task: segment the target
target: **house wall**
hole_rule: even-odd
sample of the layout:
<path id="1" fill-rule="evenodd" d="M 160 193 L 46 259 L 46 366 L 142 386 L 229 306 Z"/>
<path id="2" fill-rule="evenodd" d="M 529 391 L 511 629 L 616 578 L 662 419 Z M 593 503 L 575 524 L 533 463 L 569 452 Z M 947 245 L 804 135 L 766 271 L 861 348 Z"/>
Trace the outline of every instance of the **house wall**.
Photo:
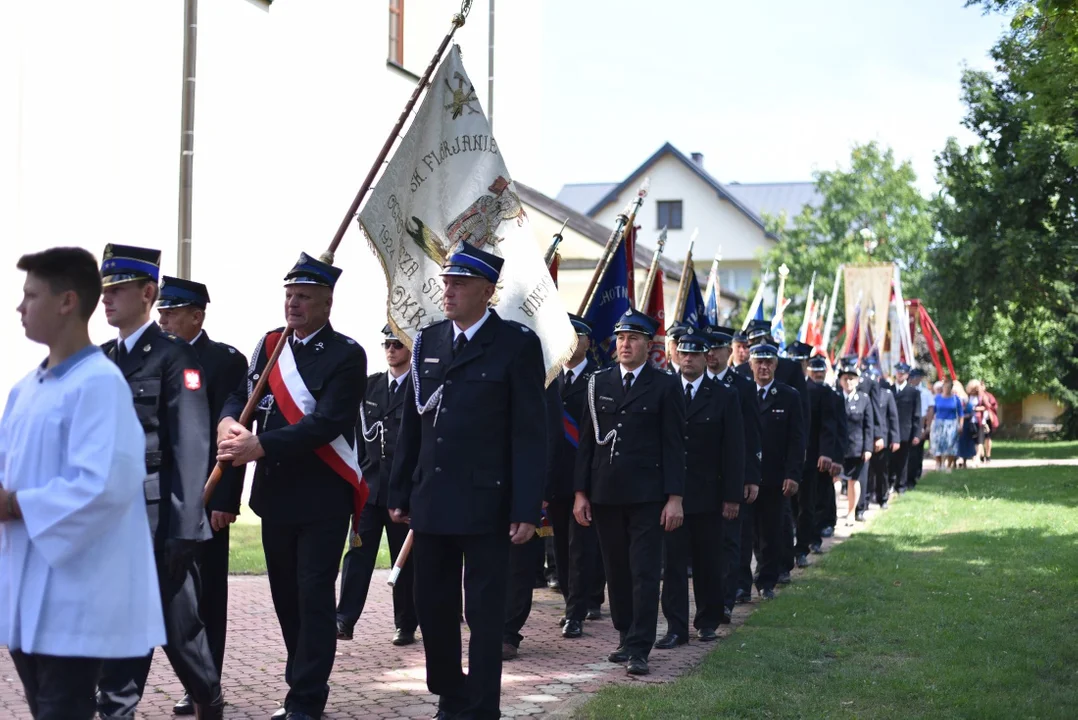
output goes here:
<path id="1" fill-rule="evenodd" d="M 1024 398 L 1021 405 L 1022 411 L 1022 422 L 1028 424 L 1051 424 L 1056 422 L 1063 411 L 1062 406 L 1044 394 L 1034 394 Z"/>
<path id="2" fill-rule="evenodd" d="M 694 228 L 700 228 L 694 248 L 694 257 L 708 266 L 720 247 L 724 263 L 731 263 L 731 267 L 742 267 L 758 270 L 760 256 L 774 245 L 761 228 L 728 201 L 720 199 L 714 188 L 669 153 L 655 162 L 646 174 L 651 182 L 649 193 L 636 218 L 641 227 L 639 243 L 652 249 L 659 232 L 657 225 L 657 201 L 681 200 L 683 204 L 683 227 L 679 230 L 669 230 L 665 254 L 671 258 L 684 258 Z M 617 216 L 636 195 L 640 183 L 624 189 L 618 197 L 595 214 L 595 220 L 612 227 Z"/>

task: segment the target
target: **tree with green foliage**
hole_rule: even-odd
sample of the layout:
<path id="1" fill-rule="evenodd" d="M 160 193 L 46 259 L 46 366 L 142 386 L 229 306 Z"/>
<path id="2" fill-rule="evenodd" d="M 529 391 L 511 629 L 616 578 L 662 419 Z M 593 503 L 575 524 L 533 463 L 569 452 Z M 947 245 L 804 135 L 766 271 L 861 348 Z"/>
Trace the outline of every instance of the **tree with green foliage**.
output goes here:
<path id="1" fill-rule="evenodd" d="M 978 4 L 1015 13 L 1011 26 L 992 51 L 997 73 L 966 71 L 961 85 L 968 112 L 962 123 L 978 137 L 976 143 L 964 148 L 952 137 L 937 160 L 941 193 L 938 209 L 940 241 L 931 250 L 923 283 L 938 326 L 967 377 L 982 376 L 1001 400 L 1014 400 L 1032 392 L 1044 392 L 1065 405 L 1064 427 L 1069 437 L 1078 434 L 1078 362 L 1078 317 L 1075 306 L 1078 290 L 1078 7 L 1061 0 L 984 0 Z"/>
<path id="2" fill-rule="evenodd" d="M 935 225 L 931 204 L 916 188 L 916 175 L 909 161 L 897 162 L 893 150 L 872 143 L 853 147 L 849 168 L 818 172 L 813 177 L 821 200 L 818 205 L 804 207 L 788 228 L 786 216 L 765 218 L 768 228 L 780 241 L 762 260 L 763 271 L 774 276 L 778 267 L 785 262 L 791 271 L 786 283 L 785 296 L 794 299 L 784 316 L 788 342 L 792 340 L 803 320 L 808 286 L 814 271 L 816 275 L 815 294 L 827 293 L 829 298 L 838 265 L 873 261 L 897 263 L 903 272 L 903 283 L 908 294 L 917 287 Z M 838 309 L 832 339 L 844 322 L 844 314 Z M 842 291 L 838 303 L 842 307 Z"/>

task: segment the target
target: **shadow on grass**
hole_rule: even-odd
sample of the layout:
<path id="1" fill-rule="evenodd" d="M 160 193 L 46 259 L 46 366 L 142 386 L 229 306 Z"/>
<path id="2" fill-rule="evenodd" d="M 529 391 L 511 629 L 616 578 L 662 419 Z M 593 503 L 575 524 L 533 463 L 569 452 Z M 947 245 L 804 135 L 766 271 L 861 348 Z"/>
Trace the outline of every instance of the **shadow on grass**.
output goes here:
<path id="1" fill-rule="evenodd" d="M 959 493 L 947 482 L 930 482 L 878 521 L 887 534 L 868 531 L 846 541 L 771 602 L 762 606 L 691 674 L 665 686 L 607 688 L 583 709 L 582 716 L 600 718 L 953 718 L 1078 718 L 1078 629 L 1074 600 L 1078 595 L 1078 531 L 1078 520 L 1070 509 L 1048 508 L 1055 520 L 1039 519 L 1029 527 L 1000 527 L 1019 506 L 986 503 L 976 506 L 954 500 Z M 1058 480 L 1041 489 L 1051 495 L 1061 490 Z M 961 530 L 961 526 L 979 523 L 984 529 Z M 947 519 L 925 516 L 932 508 Z M 652 660 L 658 666 L 664 655 L 655 651 Z"/>

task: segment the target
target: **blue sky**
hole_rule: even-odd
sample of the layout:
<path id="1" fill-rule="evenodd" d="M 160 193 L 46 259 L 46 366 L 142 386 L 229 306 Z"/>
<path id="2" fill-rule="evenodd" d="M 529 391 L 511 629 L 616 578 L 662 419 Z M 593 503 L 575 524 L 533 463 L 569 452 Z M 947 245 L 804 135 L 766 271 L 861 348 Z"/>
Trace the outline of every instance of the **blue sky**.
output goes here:
<path id="1" fill-rule="evenodd" d="M 1006 18 L 963 7 L 964 0 L 759 0 L 752 2 L 685 0 L 545 0 L 541 151 L 513 173 L 548 193 L 555 194 L 563 182 L 615 181 L 623 178 L 667 140 L 685 152 L 703 151 L 706 168 L 720 180 L 745 182 L 809 180 L 814 169 L 830 169 L 847 160 L 852 144 L 874 140 L 893 147 L 900 158 L 912 160 L 923 191 L 934 190 L 934 158 L 950 135 L 971 139 L 960 125 L 963 113 L 959 83 L 963 66 L 991 68 L 987 53 L 1005 27 Z M 501 27 L 498 42 L 512 42 Z"/>

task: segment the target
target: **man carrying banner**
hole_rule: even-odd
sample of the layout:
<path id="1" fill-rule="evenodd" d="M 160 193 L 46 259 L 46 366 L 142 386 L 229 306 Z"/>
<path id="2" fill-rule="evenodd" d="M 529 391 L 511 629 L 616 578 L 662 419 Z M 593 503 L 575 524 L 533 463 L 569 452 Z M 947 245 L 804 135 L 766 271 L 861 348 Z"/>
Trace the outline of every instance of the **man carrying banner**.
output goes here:
<path id="1" fill-rule="evenodd" d="M 334 287 L 342 271 L 303 253 L 285 278 L 285 316 L 292 334 L 269 375 L 268 389 L 258 402 L 258 435 L 236 422 L 272 352 L 286 336 L 282 327 L 269 333 L 256 345 L 248 375 L 226 402 L 218 428 L 218 459 L 236 466 L 257 462 L 250 501 L 251 509 L 262 518 L 262 538 L 271 592 L 287 651 L 285 679 L 289 687 L 283 706 L 274 717 L 302 720 L 321 717 L 327 701 L 336 647 L 335 583 L 350 516 L 361 517 L 367 489 L 359 469 L 356 453 L 355 427 L 366 383 L 366 355 L 358 343 L 333 329 L 329 321 Z"/>
<path id="2" fill-rule="evenodd" d="M 588 386 L 588 412 L 583 415 L 575 476 L 576 498 L 574 514 L 580 525 L 596 524 L 606 570 L 610 597 L 611 617 L 622 638 L 618 648 L 608 656 L 610 662 L 627 663 L 628 674 L 641 675 L 649 673 L 648 658 L 655 640 L 661 576 L 663 531 L 674 532 L 683 522 L 682 498 L 685 484 L 685 408 L 678 377 L 660 372 L 647 363 L 650 341 L 657 329 L 654 321 L 639 311 L 628 310 L 615 326 L 618 364 L 593 375 Z"/>
<path id="3" fill-rule="evenodd" d="M 532 540 L 540 514 L 546 467 L 546 441 L 543 355 L 539 336 L 521 324 L 503 319 L 489 307 L 504 260 L 466 243 L 448 259 L 442 271 L 445 320 L 426 327 L 414 338 L 411 382 L 406 384 L 405 408 L 390 481 L 390 508 L 395 522 L 410 522 L 414 535 L 413 556 L 416 608 L 424 643 L 428 689 L 439 697 L 439 717 L 500 718 L 500 692 L 510 543 L 522 544 Z M 461 658 L 460 591 L 462 570 L 465 596 L 464 608 L 470 632 L 468 675 L 463 674 Z"/>

